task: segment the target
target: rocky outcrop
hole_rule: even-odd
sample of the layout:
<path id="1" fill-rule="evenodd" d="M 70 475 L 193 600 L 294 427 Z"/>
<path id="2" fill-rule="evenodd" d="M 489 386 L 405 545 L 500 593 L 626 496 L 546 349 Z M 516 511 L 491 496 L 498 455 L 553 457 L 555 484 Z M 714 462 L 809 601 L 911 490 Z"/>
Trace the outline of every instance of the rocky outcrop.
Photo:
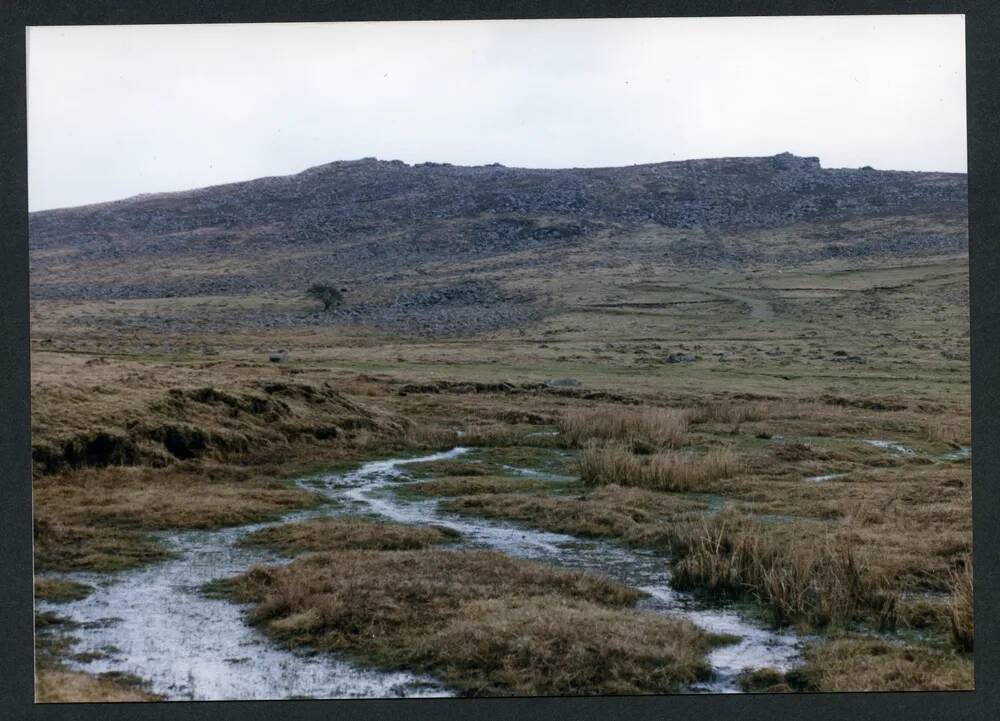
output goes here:
<path id="1" fill-rule="evenodd" d="M 955 174 L 823 168 L 818 159 L 784 154 L 771 157 L 694 160 L 614 168 L 548 169 L 508 168 L 497 164 L 473 167 L 367 159 L 328 163 L 291 176 L 266 178 L 178 193 L 145 195 L 109 203 L 33 213 L 29 219 L 33 297 L 39 299 L 111 299 L 246 294 L 306 289 L 313 282 L 336 282 L 338 287 L 380 287 L 388 291 L 360 300 L 354 294 L 337 312 L 310 318 L 272 318 L 273 323 L 356 323 L 417 332 L 476 332 L 523 322 L 539 314 L 538 299 L 504 291 L 504 279 L 527 267 L 557 270 L 574 255 L 599 268 L 645 261 L 695 268 L 962 252 L 966 246 L 966 176 Z M 744 241 L 746 234 L 797 227 L 804 243 L 785 236 L 782 245 Z M 886 219 L 884 224 L 859 232 L 857 220 Z"/>

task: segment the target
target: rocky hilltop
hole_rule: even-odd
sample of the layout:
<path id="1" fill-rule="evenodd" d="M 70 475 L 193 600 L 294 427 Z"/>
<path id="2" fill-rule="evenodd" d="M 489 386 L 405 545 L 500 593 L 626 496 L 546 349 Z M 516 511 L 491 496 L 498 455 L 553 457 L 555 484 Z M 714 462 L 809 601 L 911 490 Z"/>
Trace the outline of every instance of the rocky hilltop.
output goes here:
<path id="1" fill-rule="evenodd" d="M 352 312 L 362 320 L 368 312 L 404 323 L 411 305 L 457 302 L 467 306 L 511 301 L 511 290 L 502 290 L 503 280 L 521 269 L 543 265 L 555 270 L 573 258 L 574 270 L 647 261 L 685 268 L 812 262 L 829 258 L 863 259 L 963 252 L 966 245 L 966 175 L 822 168 L 818 159 L 784 154 L 771 157 L 706 159 L 611 168 L 537 169 L 380 161 L 372 158 L 321 165 L 291 176 L 266 178 L 183 192 L 143 195 L 115 202 L 33 213 L 29 218 L 33 298 L 108 299 L 245 294 L 302 289 L 315 280 L 350 286 L 399 286 L 393 296 L 362 298 Z M 502 322 L 521 319 L 517 312 Z"/>

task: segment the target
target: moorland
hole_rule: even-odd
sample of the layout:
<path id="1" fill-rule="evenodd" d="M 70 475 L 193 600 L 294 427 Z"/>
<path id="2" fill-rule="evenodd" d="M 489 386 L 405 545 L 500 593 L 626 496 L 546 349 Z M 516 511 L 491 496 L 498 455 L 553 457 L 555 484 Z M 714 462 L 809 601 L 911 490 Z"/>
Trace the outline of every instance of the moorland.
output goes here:
<path id="1" fill-rule="evenodd" d="M 756 625 L 795 635 L 796 655 L 780 667 L 748 665 L 735 682 L 745 691 L 925 690 L 972 687 L 970 396 L 965 175 L 822 168 L 817 160 L 785 154 L 598 169 L 542 170 L 365 160 L 333 163 L 290 176 L 31 214 L 30 223 L 37 694 L 40 701 L 183 698 L 147 677 L 121 648 L 88 646 L 89 620 L 75 611 L 134 574 L 154 574 L 187 552 L 172 539 L 246 528 L 233 544 L 271 554 L 262 562 L 182 592 L 234 607 L 265 643 L 343 657 L 361 667 L 424 674 L 460 695 L 658 693 L 697 688 L 720 673 L 713 654 L 740 639 L 643 604 L 644 590 L 599 572 L 540 561 L 463 538 L 463 525 L 556 534 L 648 555 L 690 603 L 733 610 Z M 412 459 L 384 493 L 397 508 L 433 508 L 435 523 L 408 522 L 324 493 L 307 479 L 344 479 L 368 461 Z M 337 288 L 339 302 L 327 308 L 307 291 L 316 284 Z"/>

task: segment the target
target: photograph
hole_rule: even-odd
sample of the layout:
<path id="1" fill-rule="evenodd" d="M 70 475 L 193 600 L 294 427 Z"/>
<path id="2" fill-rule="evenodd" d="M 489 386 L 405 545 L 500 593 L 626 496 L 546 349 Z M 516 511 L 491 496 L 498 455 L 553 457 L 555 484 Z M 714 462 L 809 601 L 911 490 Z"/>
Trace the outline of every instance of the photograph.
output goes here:
<path id="1" fill-rule="evenodd" d="M 35 703 L 131 702 L 974 691 L 972 449 L 965 15 L 891 15 L 69 25 L 25 28 Z"/>

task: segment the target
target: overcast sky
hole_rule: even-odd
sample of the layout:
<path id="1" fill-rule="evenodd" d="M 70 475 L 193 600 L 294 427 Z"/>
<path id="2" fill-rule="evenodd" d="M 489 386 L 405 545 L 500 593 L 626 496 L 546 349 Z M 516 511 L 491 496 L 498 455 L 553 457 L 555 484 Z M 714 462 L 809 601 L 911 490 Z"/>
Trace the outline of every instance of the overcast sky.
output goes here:
<path id="1" fill-rule="evenodd" d="M 791 153 L 819 156 L 824 166 L 966 172 L 964 25 L 962 15 L 798 18 L 751 18 L 77 27 L 31 28 L 28 37 L 29 203 L 33 211 L 294 172 L 326 162 L 372 156 L 384 159 L 537 167 L 611 166 L 693 158 Z"/>

